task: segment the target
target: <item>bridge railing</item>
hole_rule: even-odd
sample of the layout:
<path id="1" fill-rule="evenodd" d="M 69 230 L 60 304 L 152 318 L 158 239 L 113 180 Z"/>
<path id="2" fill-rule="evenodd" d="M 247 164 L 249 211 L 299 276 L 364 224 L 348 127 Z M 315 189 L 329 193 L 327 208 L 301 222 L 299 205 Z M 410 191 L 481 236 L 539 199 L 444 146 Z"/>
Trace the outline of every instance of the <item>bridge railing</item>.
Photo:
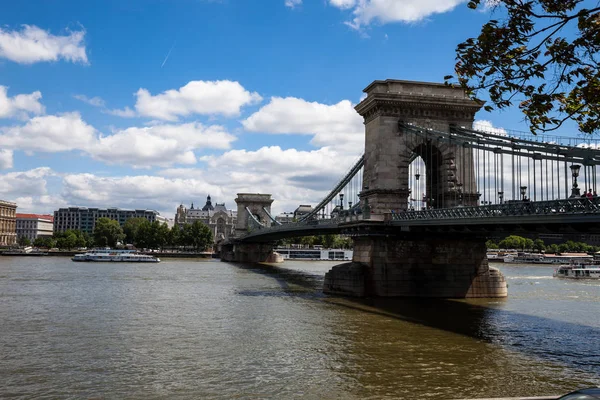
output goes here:
<path id="1" fill-rule="evenodd" d="M 427 220 L 489 218 L 513 217 L 518 216 L 553 215 L 596 214 L 600 214 L 600 198 L 575 198 L 568 199 L 534 202 L 523 201 L 492 205 L 472 206 L 441 209 L 430 209 L 418 211 L 409 211 L 391 212 L 393 221 Z"/>

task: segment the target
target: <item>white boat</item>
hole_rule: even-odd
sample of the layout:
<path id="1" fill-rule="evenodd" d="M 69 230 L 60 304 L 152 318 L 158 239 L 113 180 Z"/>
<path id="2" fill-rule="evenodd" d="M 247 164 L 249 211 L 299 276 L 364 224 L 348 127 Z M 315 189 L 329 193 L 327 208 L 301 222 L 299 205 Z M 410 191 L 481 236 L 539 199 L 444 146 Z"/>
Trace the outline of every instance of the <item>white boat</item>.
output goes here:
<path id="1" fill-rule="evenodd" d="M 134 262 L 155 263 L 160 262 L 160 259 L 156 257 L 139 253 L 133 250 L 107 250 L 93 250 L 82 254 L 78 254 L 73 257 L 71 261 L 82 262 Z"/>
<path id="2" fill-rule="evenodd" d="M 527 253 L 520 252 L 516 255 L 509 255 L 504 257 L 503 260 L 506 263 L 533 264 L 552 264 L 553 262 L 545 257 L 541 254 Z"/>
<path id="3" fill-rule="evenodd" d="M 600 279 L 600 267 L 596 265 L 589 264 L 583 263 L 576 263 L 574 264 L 564 265 L 560 265 L 555 271 L 553 275 L 555 277 L 561 278 L 576 279 Z"/>
<path id="4" fill-rule="evenodd" d="M 277 248 L 273 250 L 280 254 L 284 260 L 290 259 L 291 260 L 352 260 L 353 254 L 353 250 L 343 249 L 334 249 L 314 248 L 310 249 L 300 248 Z"/>

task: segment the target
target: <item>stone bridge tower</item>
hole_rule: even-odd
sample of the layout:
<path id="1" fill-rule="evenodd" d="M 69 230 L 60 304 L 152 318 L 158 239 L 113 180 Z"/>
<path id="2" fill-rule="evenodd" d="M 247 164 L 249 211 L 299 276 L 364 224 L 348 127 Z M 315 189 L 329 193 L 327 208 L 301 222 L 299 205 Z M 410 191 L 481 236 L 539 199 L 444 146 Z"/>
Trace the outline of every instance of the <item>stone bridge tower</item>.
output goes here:
<path id="1" fill-rule="evenodd" d="M 407 210 L 409 194 L 409 165 L 418 155 L 424 160 L 426 171 L 428 207 L 444 208 L 462 205 L 477 205 L 478 201 L 472 146 L 468 143 L 445 142 L 435 135 L 434 131 L 451 132 L 452 126 L 471 128 L 475 114 L 483 105 L 469 99 L 462 89 L 441 84 L 395 80 L 375 81 L 365 89 L 368 96 L 355 107 L 364 120 L 366 129 L 365 156 L 361 202 L 368 202 L 372 216 L 382 217 L 392 210 Z M 468 298 L 473 297 L 506 297 L 507 287 L 504 278 L 497 270 L 489 267 L 486 256 L 485 236 L 473 233 L 431 232 L 416 230 L 388 231 L 383 218 L 369 218 L 370 222 L 363 232 L 353 235 L 354 249 L 352 262 L 333 267 L 325 276 L 324 292 L 356 296 Z M 423 129 L 414 130 L 406 128 L 407 124 L 413 124 Z"/>
<path id="2" fill-rule="evenodd" d="M 368 96 L 356 106 L 357 113 L 363 116 L 366 130 L 365 145 L 365 163 L 361 199 L 367 199 L 373 213 L 378 214 L 388 213 L 392 210 L 404 210 L 408 208 L 409 186 L 409 164 L 418 155 L 425 161 L 428 198 L 437 200 L 431 204 L 436 208 L 451 207 L 458 205 L 477 205 L 478 198 L 475 178 L 472 148 L 461 143 L 450 144 L 439 141 L 433 134 L 418 135 L 402 130 L 399 121 L 439 131 L 449 132 L 453 125 L 471 128 L 475 114 L 483 105 L 468 98 L 462 89 L 439 84 L 388 79 L 384 81 L 375 81 L 363 90 Z"/>
<path id="3" fill-rule="evenodd" d="M 271 204 L 275 201 L 271 198 L 271 194 L 262 194 L 238 193 L 235 201 L 237 205 L 237 213 L 236 236 L 240 236 L 247 233 L 249 217 L 247 209 L 251 212 L 258 221 L 269 226 L 271 221 L 265 210 L 270 214 L 271 212 Z"/>
<path id="4" fill-rule="evenodd" d="M 237 239 L 248 233 L 249 222 L 251 221 L 249 212 L 261 223 L 270 226 L 271 222 L 269 215 L 271 212 L 271 205 L 273 201 L 270 194 L 238 193 L 235 201 L 237 204 L 237 222 L 234 237 L 229 239 L 221 245 L 220 252 L 220 256 L 222 261 L 243 262 L 280 262 L 273 251 L 273 247 L 272 243 L 257 243 L 247 242 L 241 243 Z"/>

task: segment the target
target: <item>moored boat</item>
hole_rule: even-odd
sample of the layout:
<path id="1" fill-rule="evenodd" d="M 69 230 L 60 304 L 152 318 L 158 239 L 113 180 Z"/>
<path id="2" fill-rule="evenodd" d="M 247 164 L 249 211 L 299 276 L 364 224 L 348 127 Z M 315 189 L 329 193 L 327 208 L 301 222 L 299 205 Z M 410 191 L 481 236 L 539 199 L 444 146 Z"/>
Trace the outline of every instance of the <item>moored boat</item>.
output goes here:
<path id="1" fill-rule="evenodd" d="M 573 263 L 566 265 L 560 265 L 555 271 L 553 275 L 555 277 L 561 278 L 576 279 L 600 279 L 600 266 L 594 265 L 587 263 Z"/>
<path id="2" fill-rule="evenodd" d="M 139 253 L 133 250 L 93 250 L 82 254 L 78 254 L 73 257 L 71 261 L 82 262 L 138 262 L 153 263 L 160 262 L 160 259 L 156 257 Z"/>

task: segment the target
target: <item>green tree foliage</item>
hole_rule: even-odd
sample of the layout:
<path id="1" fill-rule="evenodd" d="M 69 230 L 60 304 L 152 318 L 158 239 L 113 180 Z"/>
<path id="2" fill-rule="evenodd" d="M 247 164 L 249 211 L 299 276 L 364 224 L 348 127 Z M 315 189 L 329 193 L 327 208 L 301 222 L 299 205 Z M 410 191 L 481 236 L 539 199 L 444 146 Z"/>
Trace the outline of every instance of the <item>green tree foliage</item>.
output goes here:
<path id="1" fill-rule="evenodd" d="M 492 104 L 485 106 L 487 110 L 508 108 L 516 102 L 530 124 L 530 129 L 533 133 L 557 129 L 567 120 L 575 120 L 582 132 L 595 134 L 600 128 L 600 78 L 598 52 L 600 48 L 600 7 L 593 3 L 591 8 L 585 7 L 592 2 L 584 0 L 497 0 L 493 2 L 482 0 L 469 0 L 468 7 L 472 9 L 483 9 L 493 3 L 493 12 L 500 17 L 484 24 L 478 37 L 468 39 L 457 46 L 455 71 L 458 84 L 465 88 L 471 97 L 478 100 L 478 93 L 485 90 L 489 95 Z M 445 77 L 447 84 L 455 78 L 450 75 Z"/>
<path id="2" fill-rule="evenodd" d="M 33 243 L 35 247 L 44 248 L 52 248 L 56 247 L 56 240 L 50 237 L 39 237 L 35 239 L 34 243 Z"/>
<path id="3" fill-rule="evenodd" d="M 486 245 L 487 249 L 497 249 L 499 248 L 498 244 L 497 244 L 492 240 L 488 240 L 487 242 L 486 240 Z"/>
<path id="4" fill-rule="evenodd" d="M 18 242 L 19 246 L 30 246 L 31 244 L 31 243 L 30 239 L 24 236 L 20 237 L 19 236 Z"/>
<path id="5" fill-rule="evenodd" d="M 499 242 L 499 247 L 503 249 L 521 249 L 524 244 L 524 238 L 515 235 L 511 235 L 511 236 L 505 238 Z"/>
<path id="6" fill-rule="evenodd" d="M 125 235 L 125 243 L 131 244 L 135 244 L 137 239 L 137 233 L 139 226 L 145 222 L 149 221 L 145 218 L 140 217 L 136 218 L 130 218 L 126 220 L 122 228 Z"/>
<path id="7" fill-rule="evenodd" d="M 52 235 L 55 242 L 56 247 L 63 249 L 70 249 L 80 247 L 90 247 L 93 245 L 88 234 L 77 230 L 68 230 L 64 232 L 56 232 Z M 52 246 L 44 246 L 47 247 L 54 247 Z"/>
<path id="8" fill-rule="evenodd" d="M 194 247 L 196 251 L 202 251 L 211 248 L 213 244 L 213 234 L 211 229 L 205 224 L 199 221 L 194 221 L 189 231 L 189 235 L 191 235 L 191 238 L 187 238 L 190 240 L 190 244 Z"/>
<path id="9" fill-rule="evenodd" d="M 546 250 L 546 247 L 542 239 L 537 239 L 533 241 L 533 249 L 539 252 L 542 252 Z"/>
<path id="10" fill-rule="evenodd" d="M 103 247 L 106 246 L 115 247 L 119 241 L 123 240 L 125 236 L 122 229 L 119 224 L 118 221 L 109 219 L 109 218 L 102 217 L 97 219 L 95 224 L 94 233 L 94 238 L 96 245 Z"/>
<path id="11" fill-rule="evenodd" d="M 549 254 L 560 253 L 579 252 L 590 253 L 599 251 L 600 247 L 596 246 L 592 246 L 582 242 L 575 242 L 571 240 L 559 245 L 553 244 L 546 246 L 542 240 L 540 239 L 533 240 L 515 235 L 511 235 L 500 241 L 498 247 L 502 249 L 515 249 L 522 250 L 531 249 Z M 490 246 L 494 244 L 492 241 L 487 241 L 486 245 L 488 249 L 498 248 Z"/>

